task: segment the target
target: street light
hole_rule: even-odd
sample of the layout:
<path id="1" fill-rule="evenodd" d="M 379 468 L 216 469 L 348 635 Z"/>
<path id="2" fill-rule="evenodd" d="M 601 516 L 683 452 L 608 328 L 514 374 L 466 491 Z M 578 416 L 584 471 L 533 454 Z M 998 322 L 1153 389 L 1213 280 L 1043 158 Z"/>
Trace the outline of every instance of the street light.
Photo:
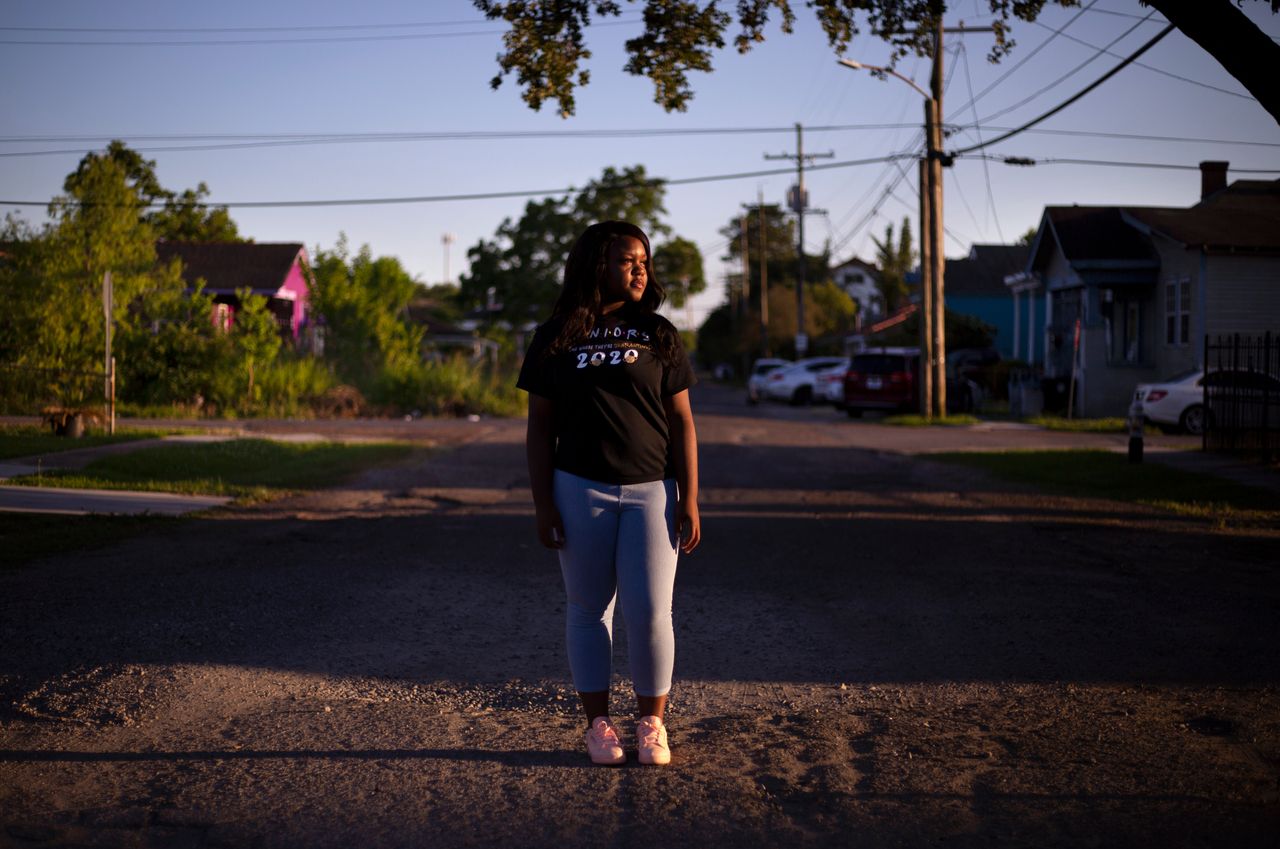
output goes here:
<path id="1" fill-rule="evenodd" d="M 919 310 L 920 342 L 922 365 L 920 372 L 920 409 L 924 416 L 946 416 L 945 347 L 943 280 L 944 273 L 942 212 L 941 139 L 941 84 L 940 36 L 935 48 L 934 79 L 934 92 L 932 96 L 910 79 L 891 68 L 866 64 L 850 59 L 839 59 L 838 64 L 856 70 L 867 70 L 893 76 L 909 85 L 925 99 L 925 130 L 927 151 L 919 166 L 921 282 L 921 301 Z"/>
<path id="2" fill-rule="evenodd" d="M 930 95 L 909 78 L 888 67 L 876 66 L 863 63 L 850 59 L 840 59 L 837 63 L 855 70 L 867 70 L 879 73 L 889 74 L 905 82 L 928 100 Z"/>

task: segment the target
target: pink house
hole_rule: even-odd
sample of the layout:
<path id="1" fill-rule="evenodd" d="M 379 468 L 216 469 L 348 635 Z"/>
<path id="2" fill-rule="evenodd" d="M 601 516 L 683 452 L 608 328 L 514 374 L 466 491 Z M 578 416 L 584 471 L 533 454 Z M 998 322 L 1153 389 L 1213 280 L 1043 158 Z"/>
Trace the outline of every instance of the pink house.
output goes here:
<path id="1" fill-rule="evenodd" d="M 238 291 L 245 288 L 268 299 L 268 308 L 276 318 L 283 336 L 297 343 L 308 323 L 308 257 L 302 243 L 198 243 L 161 241 L 156 246 L 159 260 L 164 264 L 177 257 L 183 264 L 183 278 L 193 289 L 199 279 L 204 281 L 204 291 L 214 297 L 213 321 L 226 330 L 230 327 L 239 304 Z"/>

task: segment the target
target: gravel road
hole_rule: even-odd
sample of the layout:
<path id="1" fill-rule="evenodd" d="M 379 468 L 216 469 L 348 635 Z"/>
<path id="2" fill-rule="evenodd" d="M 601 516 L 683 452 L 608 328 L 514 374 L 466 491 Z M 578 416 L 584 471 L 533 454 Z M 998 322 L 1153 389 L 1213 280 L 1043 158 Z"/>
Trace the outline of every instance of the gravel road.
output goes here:
<path id="1" fill-rule="evenodd" d="M 129 541 L 0 573 L 0 847 L 57 846 L 231 847 L 692 846 L 1272 846 L 1280 829 L 1280 529 L 1221 530 L 1201 520 L 1113 502 L 1049 497 L 914 455 L 946 440 L 1110 444 L 1115 438 L 1015 433 L 937 435 L 776 408 L 748 409 L 726 391 L 706 385 L 694 397 L 702 446 L 704 546 L 681 562 L 676 591 L 677 679 L 668 716 L 674 760 L 670 768 L 590 766 L 563 657 L 561 582 L 555 558 L 534 543 L 520 421 L 469 422 L 406 465 L 373 471 L 344 487 L 251 508 L 230 508 Z M 630 712 L 623 629 L 617 628 L 616 715 Z"/>

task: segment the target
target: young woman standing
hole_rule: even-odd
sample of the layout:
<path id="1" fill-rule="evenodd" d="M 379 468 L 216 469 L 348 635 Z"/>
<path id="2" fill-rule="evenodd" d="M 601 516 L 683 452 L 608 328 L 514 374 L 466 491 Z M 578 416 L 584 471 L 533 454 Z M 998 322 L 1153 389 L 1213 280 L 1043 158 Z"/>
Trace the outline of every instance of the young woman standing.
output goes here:
<path id="1" fill-rule="evenodd" d="M 571 671 L 587 720 L 586 745 L 593 763 L 621 764 L 625 759 L 621 738 L 609 715 L 614 604 L 620 601 L 626 623 L 634 688 L 638 702 L 637 747 L 640 763 L 665 764 L 671 759 L 663 717 L 672 677 L 674 646 L 671 604 L 678 552 L 691 553 L 700 541 L 695 429 L 687 391 L 695 380 L 676 328 L 655 312 L 666 296 L 653 272 L 649 240 L 642 230 L 627 222 L 607 221 L 587 227 L 568 254 L 563 288 L 549 320 L 536 330 L 516 385 L 529 393 L 527 452 L 539 541 L 558 552 L 567 596 L 566 638 Z"/>

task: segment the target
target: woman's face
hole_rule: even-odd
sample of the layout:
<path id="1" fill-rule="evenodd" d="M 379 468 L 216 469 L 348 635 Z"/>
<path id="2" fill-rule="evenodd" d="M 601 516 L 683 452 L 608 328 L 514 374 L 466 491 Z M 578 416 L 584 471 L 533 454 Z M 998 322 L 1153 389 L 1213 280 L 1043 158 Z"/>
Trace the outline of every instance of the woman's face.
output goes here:
<path id="1" fill-rule="evenodd" d="M 643 243 L 634 237 L 624 236 L 613 241 L 610 245 L 606 262 L 607 274 L 601 294 L 603 304 L 637 303 L 643 297 L 647 284 L 647 253 Z"/>

